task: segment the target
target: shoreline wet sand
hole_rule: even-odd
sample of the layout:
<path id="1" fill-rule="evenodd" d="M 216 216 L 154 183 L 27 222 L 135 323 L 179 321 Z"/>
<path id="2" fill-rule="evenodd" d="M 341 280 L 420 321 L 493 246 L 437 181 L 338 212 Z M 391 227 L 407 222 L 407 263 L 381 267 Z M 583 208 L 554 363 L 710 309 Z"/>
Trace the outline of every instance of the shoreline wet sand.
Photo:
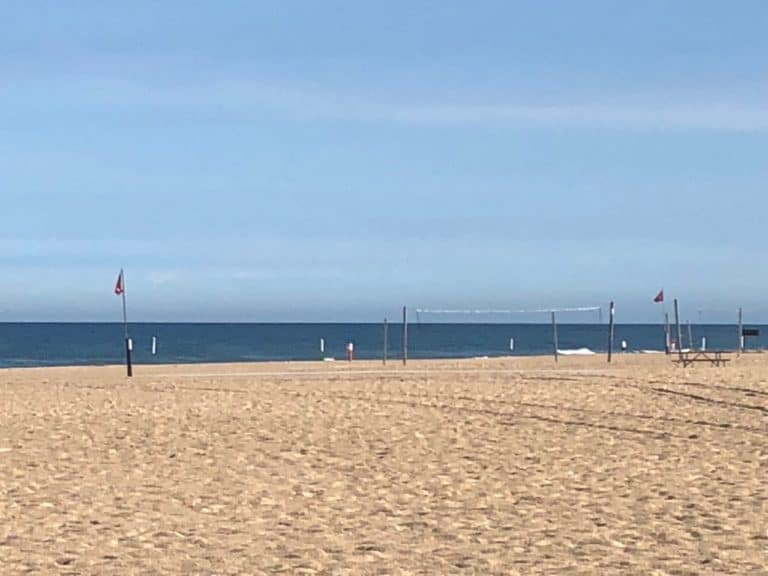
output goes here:
<path id="1" fill-rule="evenodd" d="M 130 380 L 119 366 L 0 370 L 0 556 L 5 574 L 768 574 L 768 354 L 748 354 L 721 368 L 676 366 L 664 355 L 618 355 L 610 366 L 603 357 L 525 358 L 396 362 L 320 362 L 139 366 Z"/>

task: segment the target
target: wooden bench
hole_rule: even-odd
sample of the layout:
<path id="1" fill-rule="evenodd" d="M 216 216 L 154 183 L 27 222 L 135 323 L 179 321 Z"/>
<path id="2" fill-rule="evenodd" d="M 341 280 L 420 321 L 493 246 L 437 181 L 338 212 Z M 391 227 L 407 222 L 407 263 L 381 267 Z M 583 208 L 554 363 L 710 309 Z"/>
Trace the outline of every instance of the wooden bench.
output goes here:
<path id="1" fill-rule="evenodd" d="M 679 353 L 679 358 L 673 361 L 677 363 L 680 363 L 685 367 L 697 362 L 708 362 L 714 366 L 725 366 L 730 360 L 730 358 L 723 357 L 724 351 L 696 351 L 693 350 Z"/>

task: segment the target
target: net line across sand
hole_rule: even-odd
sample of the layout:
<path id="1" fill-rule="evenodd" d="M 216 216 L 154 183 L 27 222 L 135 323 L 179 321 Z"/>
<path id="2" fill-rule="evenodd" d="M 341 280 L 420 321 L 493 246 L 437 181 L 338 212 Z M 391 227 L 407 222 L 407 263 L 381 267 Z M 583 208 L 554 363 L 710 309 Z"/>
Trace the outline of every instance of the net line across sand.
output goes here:
<path id="1" fill-rule="evenodd" d="M 228 378 L 255 377 L 279 377 L 296 376 L 322 378 L 330 376 L 367 376 L 374 375 L 387 376 L 410 375 L 463 374 L 526 374 L 535 373 L 548 374 L 553 373 L 561 375 L 575 374 L 582 375 L 601 375 L 607 373 L 607 370 L 570 368 L 571 369 L 543 369 L 511 368 L 507 369 L 481 368 L 474 366 L 468 366 L 464 368 L 404 369 L 380 369 L 319 370 L 281 370 L 232 372 L 165 372 L 142 374 L 137 374 L 136 377 L 153 378 L 209 378 L 226 376 Z"/>

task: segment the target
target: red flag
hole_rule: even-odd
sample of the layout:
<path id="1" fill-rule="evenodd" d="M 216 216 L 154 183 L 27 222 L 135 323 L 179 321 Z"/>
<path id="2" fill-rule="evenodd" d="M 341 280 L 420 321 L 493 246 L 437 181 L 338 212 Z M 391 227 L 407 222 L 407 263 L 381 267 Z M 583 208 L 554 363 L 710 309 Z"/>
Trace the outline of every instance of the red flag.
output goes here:
<path id="1" fill-rule="evenodd" d="M 118 277 L 114 290 L 115 294 L 119 295 L 123 294 L 124 290 L 124 286 L 123 271 L 121 270 Z"/>
<path id="2" fill-rule="evenodd" d="M 653 303 L 659 303 L 664 302 L 664 293 L 663 288 L 656 296 L 653 301 L 655 302 Z"/>

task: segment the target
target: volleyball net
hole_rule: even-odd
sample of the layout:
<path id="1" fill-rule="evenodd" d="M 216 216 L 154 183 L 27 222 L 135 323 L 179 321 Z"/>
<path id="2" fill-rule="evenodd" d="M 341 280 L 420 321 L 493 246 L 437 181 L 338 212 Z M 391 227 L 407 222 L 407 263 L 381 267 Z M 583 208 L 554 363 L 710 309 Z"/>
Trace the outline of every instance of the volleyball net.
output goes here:
<path id="1" fill-rule="evenodd" d="M 475 322 L 479 323 L 494 322 L 501 322 L 510 323 L 519 321 L 528 317 L 529 321 L 548 322 L 551 314 L 568 314 L 568 318 L 573 318 L 575 314 L 582 314 L 576 317 L 584 323 L 590 323 L 585 321 L 590 320 L 599 324 L 603 324 L 603 307 L 594 305 L 587 306 L 570 306 L 543 308 L 514 309 L 502 308 L 448 308 L 426 307 L 414 309 L 417 323 L 421 321 L 428 322 L 436 321 L 441 322 Z M 585 312 L 591 315 L 585 316 Z"/>
<path id="2" fill-rule="evenodd" d="M 411 338 L 408 344 L 415 355 L 426 357 L 439 357 L 496 356 L 514 354 L 547 354 L 555 348 L 585 350 L 604 347 L 605 331 L 601 306 L 591 305 L 519 308 L 413 307 L 409 320 Z M 557 329 L 554 324 L 560 324 L 560 344 L 557 343 Z"/>

